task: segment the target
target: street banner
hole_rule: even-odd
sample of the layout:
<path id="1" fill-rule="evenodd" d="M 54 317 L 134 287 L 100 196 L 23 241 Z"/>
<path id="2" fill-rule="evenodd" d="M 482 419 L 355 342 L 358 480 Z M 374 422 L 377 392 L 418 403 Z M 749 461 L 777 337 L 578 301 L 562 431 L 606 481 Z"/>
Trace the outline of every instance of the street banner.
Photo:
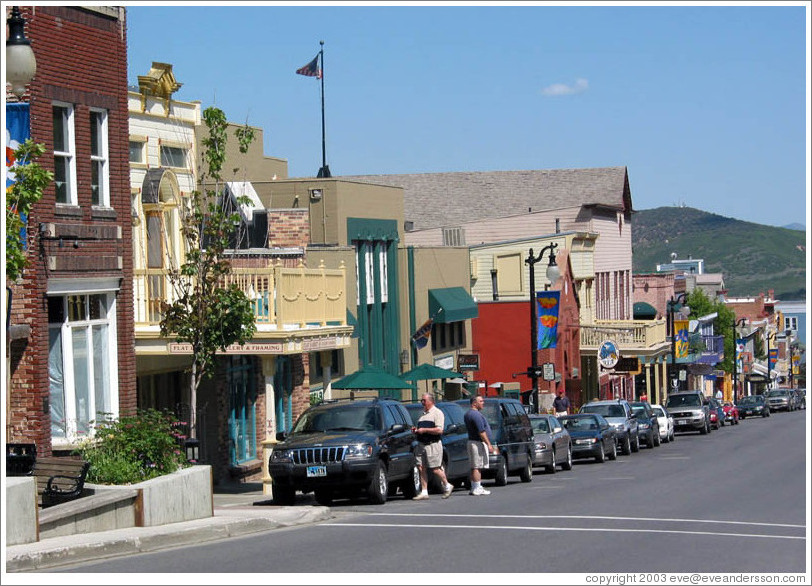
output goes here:
<path id="1" fill-rule="evenodd" d="M 10 202 L 11 191 L 16 181 L 16 176 L 13 169 L 18 163 L 15 158 L 14 151 L 30 137 L 30 112 L 28 103 L 8 103 L 6 107 L 6 135 L 5 139 L 6 161 L 6 201 Z M 26 230 L 27 218 L 21 213 L 22 226 L 20 236 L 23 249 L 27 248 L 27 234 Z"/>
<path id="2" fill-rule="evenodd" d="M 675 352 L 676 358 L 687 358 L 689 353 L 689 335 L 688 337 L 689 324 L 689 320 L 674 320 L 674 326 Z"/>
<path id="3" fill-rule="evenodd" d="M 544 291 L 537 293 L 536 297 L 538 321 L 536 349 L 540 350 L 550 348 L 555 348 L 557 340 L 557 329 L 560 301 L 560 291 Z"/>
<path id="4" fill-rule="evenodd" d="M 433 319 L 429 318 L 412 336 L 412 341 L 417 349 L 421 349 L 426 346 L 430 337 L 433 323 Z"/>
<path id="5" fill-rule="evenodd" d="M 777 362 L 778 356 L 778 348 L 771 348 L 769 354 L 769 359 L 768 369 L 773 370 Z"/>

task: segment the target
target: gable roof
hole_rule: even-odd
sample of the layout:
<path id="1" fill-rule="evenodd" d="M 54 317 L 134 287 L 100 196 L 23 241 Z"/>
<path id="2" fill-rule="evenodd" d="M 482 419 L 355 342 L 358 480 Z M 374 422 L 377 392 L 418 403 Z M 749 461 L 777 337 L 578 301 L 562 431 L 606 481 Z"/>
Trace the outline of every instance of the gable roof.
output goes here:
<path id="1" fill-rule="evenodd" d="M 629 213 L 633 211 L 626 166 L 598 168 L 574 169 L 437 173 L 390 175 L 366 175 L 342 176 L 343 179 L 400 187 L 404 190 L 405 219 L 412 222 L 415 230 L 439 227 L 455 222 L 517 215 L 529 211 L 540 211 L 583 206 L 603 206 Z"/>

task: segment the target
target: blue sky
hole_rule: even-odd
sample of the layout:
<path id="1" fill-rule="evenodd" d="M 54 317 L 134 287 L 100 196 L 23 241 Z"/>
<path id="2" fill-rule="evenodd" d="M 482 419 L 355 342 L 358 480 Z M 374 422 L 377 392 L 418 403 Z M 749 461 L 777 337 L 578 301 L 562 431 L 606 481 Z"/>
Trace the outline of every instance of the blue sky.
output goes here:
<path id="1" fill-rule="evenodd" d="M 321 122 L 320 81 L 294 73 L 316 55 L 324 40 L 327 163 L 334 175 L 577 168 L 627 166 L 635 210 L 681 205 L 770 226 L 805 222 L 809 214 L 809 47 L 806 41 L 810 3 L 751 5 L 513 5 L 285 5 L 248 2 L 235 7 L 216 4 L 159 5 L 140 3 L 128 4 L 128 78 L 132 83 L 156 61 L 172 63 L 177 80 L 184 84 L 175 97 L 221 107 L 231 121 L 263 127 L 265 155 L 288 159 L 290 177 L 314 176 L 321 165 Z"/>

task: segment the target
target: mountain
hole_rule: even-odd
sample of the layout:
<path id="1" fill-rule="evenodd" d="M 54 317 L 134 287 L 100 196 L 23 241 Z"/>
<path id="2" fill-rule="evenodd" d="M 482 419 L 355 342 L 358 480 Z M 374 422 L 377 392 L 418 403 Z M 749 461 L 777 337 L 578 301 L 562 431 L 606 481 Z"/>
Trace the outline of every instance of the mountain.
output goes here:
<path id="1" fill-rule="evenodd" d="M 803 300 L 806 293 L 806 262 L 805 231 L 764 225 L 729 218 L 688 207 L 662 207 L 653 209 L 636 211 L 632 220 L 633 273 L 656 272 L 656 264 L 669 263 L 673 252 L 680 259 L 703 259 L 706 273 L 722 273 L 729 297 L 749 296 L 774 290 L 775 298 L 783 300 Z"/>
<path id="2" fill-rule="evenodd" d="M 783 226 L 783 228 L 794 230 L 798 230 L 803 231 L 805 232 L 806 228 L 804 224 L 796 223 L 793 223 Z"/>

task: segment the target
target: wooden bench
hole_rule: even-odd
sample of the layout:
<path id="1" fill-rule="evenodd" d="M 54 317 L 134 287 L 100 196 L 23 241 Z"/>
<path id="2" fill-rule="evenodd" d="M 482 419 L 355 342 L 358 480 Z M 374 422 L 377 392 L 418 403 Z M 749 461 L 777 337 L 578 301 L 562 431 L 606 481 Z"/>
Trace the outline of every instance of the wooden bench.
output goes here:
<path id="1" fill-rule="evenodd" d="M 73 458 L 41 457 L 35 461 L 33 473 L 37 481 L 37 493 L 42 507 L 44 508 L 76 499 L 82 496 L 87 473 L 90 466 L 89 462 Z"/>

